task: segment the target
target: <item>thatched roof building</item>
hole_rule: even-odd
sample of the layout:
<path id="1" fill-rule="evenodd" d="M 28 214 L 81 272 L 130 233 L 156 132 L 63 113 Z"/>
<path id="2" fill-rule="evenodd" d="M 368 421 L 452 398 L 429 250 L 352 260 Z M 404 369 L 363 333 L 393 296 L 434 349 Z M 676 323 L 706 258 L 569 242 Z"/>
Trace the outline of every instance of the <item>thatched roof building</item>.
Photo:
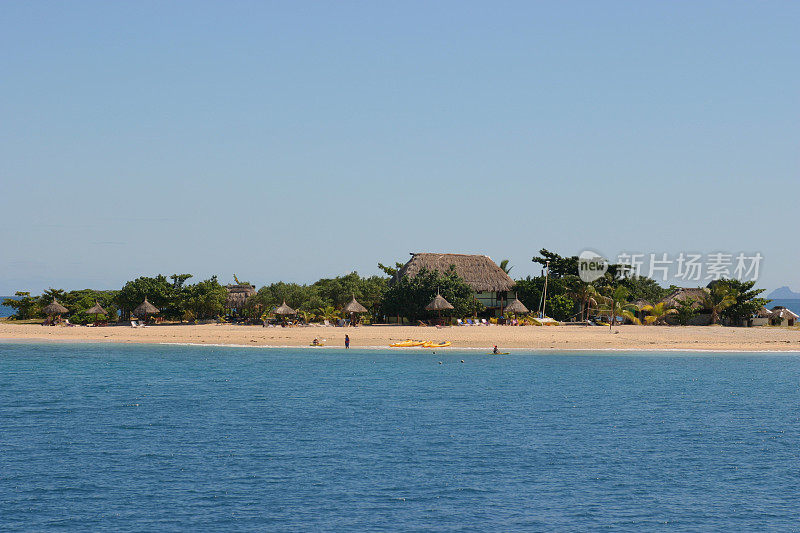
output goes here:
<path id="1" fill-rule="evenodd" d="M 278 306 L 274 311 L 275 314 L 280 315 L 292 315 L 296 314 L 296 311 L 286 304 L 284 300 L 281 306 Z"/>
<path id="2" fill-rule="evenodd" d="M 106 310 L 96 301 L 95 305 L 92 307 L 84 311 L 85 314 L 90 315 L 95 315 L 106 314 Z"/>
<path id="3" fill-rule="evenodd" d="M 144 301 L 138 306 L 133 310 L 133 314 L 138 317 L 151 315 L 160 313 L 158 308 L 157 308 L 148 301 L 147 297 L 145 297 Z"/>
<path id="4" fill-rule="evenodd" d="M 451 309 L 455 308 L 443 297 L 437 293 L 436 297 L 425 307 L 426 310 L 431 311 L 438 311 Z"/>
<path id="5" fill-rule="evenodd" d="M 42 309 L 43 313 L 48 316 L 54 316 L 63 314 L 68 312 L 68 309 L 59 303 L 57 301 L 54 297 L 53 301 Z"/>
<path id="6" fill-rule="evenodd" d="M 226 301 L 226 308 L 231 309 L 242 309 L 247 299 L 257 293 L 256 288 L 249 284 L 233 284 L 231 285 L 226 285 L 227 294 Z"/>
<path id="7" fill-rule="evenodd" d="M 664 302 L 670 307 L 677 307 L 679 303 L 689 300 L 693 300 L 693 304 L 690 306 L 694 309 L 703 309 L 704 305 L 703 302 L 710 292 L 707 288 L 680 288 L 675 290 L 661 301 Z"/>
<path id="8" fill-rule="evenodd" d="M 412 253 L 412 257 L 398 272 L 397 277 L 407 276 L 413 277 L 424 268 L 430 271 L 436 270 L 443 272 L 447 271 L 451 265 L 455 267 L 456 273 L 476 292 L 488 291 L 493 292 L 501 292 L 510 290 L 514 286 L 514 282 L 489 256 L 481 255 L 449 254 L 438 253 Z"/>
<path id="9" fill-rule="evenodd" d="M 352 299 L 344 308 L 344 312 L 349 313 L 367 313 L 368 311 L 364 306 L 357 302 L 354 295 Z"/>

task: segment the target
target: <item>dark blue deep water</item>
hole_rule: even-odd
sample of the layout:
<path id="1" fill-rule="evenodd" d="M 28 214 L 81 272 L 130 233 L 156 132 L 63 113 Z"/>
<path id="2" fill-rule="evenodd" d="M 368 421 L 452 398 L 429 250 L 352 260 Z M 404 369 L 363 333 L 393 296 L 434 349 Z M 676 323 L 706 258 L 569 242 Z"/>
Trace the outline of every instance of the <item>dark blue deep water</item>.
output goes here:
<path id="1" fill-rule="evenodd" d="M 404 352 L 156 346 L 0 344 L 0 530 L 141 531 L 553 530 L 788 531 L 800 529 L 800 355 L 633 354 L 629 355 L 519 354 L 502 357 L 460 352 Z"/>

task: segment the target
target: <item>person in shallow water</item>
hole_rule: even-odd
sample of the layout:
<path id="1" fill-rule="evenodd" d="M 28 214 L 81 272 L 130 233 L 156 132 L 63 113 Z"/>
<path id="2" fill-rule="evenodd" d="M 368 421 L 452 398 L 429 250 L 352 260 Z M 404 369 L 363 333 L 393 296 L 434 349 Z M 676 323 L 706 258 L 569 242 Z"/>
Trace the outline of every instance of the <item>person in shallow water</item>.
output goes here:
<path id="1" fill-rule="evenodd" d="M 496 344 L 493 349 L 493 354 L 498 354 L 499 352 L 498 347 Z"/>
<path id="2" fill-rule="evenodd" d="M 350 340 L 349 335 L 345 335 L 345 339 L 344 341 L 346 350 L 347 349 L 349 349 L 350 345 Z"/>

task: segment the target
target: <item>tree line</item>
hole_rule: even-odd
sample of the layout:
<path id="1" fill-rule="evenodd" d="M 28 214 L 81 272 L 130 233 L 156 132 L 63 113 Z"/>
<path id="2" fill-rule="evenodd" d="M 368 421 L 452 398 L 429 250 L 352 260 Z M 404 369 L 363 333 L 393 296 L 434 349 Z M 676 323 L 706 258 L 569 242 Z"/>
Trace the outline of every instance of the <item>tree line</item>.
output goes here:
<path id="1" fill-rule="evenodd" d="M 620 265 L 612 265 L 604 276 L 592 283 L 583 282 L 578 275 L 578 256 L 566 257 L 543 248 L 532 261 L 549 266 L 546 301 L 543 302 L 545 280 L 544 271 L 538 276 L 517 279 L 513 294 L 508 294 L 508 301 L 516 297 L 533 312 L 545 306 L 547 315 L 559 321 L 578 321 L 603 314 L 613 321 L 620 316 L 633 323 L 662 323 L 668 318 L 679 323 L 688 323 L 700 307 L 711 312 L 713 323 L 721 320 L 740 321 L 749 317 L 769 301 L 758 297 L 764 289 L 754 289 L 754 282 L 723 280 L 712 284 L 702 302 L 685 301 L 672 308 L 659 303 L 676 287 L 664 288 L 651 278 L 616 276 Z M 276 282 L 261 287 L 236 313 L 242 317 L 258 320 L 283 303 L 297 310 L 302 320 L 331 319 L 340 316 L 340 311 L 353 297 L 366 307 L 374 320 L 398 316 L 413 321 L 434 316 L 424 308 L 438 291 L 454 308 L 442 313 L 447 316 L 464 317 L 480 314 L 484 309 L 473 297 L 473 292 L 452 267 L 442 272 L 422 269 L 414 278 L 404 277 L 392 281 L 403 264 L 396 262 L 394 267 L 378 263 L 385 276 L 362 277 L 356 272 L 307 284 Z M 3 304 L 15 309 L 14 318 L 22 320 L 42 317 L 42 308 L 56 299 L 69 310 L 68 318 L 73 323 L 85 323 L 95 320 L 84 312 L 98 303 L 108 312 L 101 320 L 129 319 L 132 311 L 146 299 L 160 310 L 160 316 L 171 321 L 192 321 L 222 317 L 232 311 L 226 307 L 228 292 L 215 276 L 192 284 L 192 274 L 175 274 L 168 276 L 142 277 L 129 281 L 119 290 L 72 290 L 49 289 L 37 297 L 21 291 Z M 507 273 L 512 269 L 504 259 L 500 265 Z"/>

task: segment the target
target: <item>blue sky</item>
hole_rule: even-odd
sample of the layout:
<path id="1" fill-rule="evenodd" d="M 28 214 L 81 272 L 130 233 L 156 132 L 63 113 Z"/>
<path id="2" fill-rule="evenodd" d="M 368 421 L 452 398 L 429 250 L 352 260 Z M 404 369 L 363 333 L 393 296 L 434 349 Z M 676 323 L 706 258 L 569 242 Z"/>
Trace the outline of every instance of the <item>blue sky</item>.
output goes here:
<path id="1" fill-rule="evenodd" d="M 278 280 L 306 282 L 353 271 L 377 273 L 376 263 L 406 259 L 411 251 L 467 252 L 511 259 L 516 275 L 539 273 L 530 259 L 542 246 L 569 255 L 590 247 L 612 257 L 620 252 L 762 252 L 762 288 L 787 284 L 800 290 L 796 230 L 800 127 L 800 3 L 776 2 L 4 2 L 0 5 L 0 210 L 0 295 L 19 289 L 115 287 L 135 276 L 183 272 L 230 281 L 234 273 L 259 285 Z"/>

